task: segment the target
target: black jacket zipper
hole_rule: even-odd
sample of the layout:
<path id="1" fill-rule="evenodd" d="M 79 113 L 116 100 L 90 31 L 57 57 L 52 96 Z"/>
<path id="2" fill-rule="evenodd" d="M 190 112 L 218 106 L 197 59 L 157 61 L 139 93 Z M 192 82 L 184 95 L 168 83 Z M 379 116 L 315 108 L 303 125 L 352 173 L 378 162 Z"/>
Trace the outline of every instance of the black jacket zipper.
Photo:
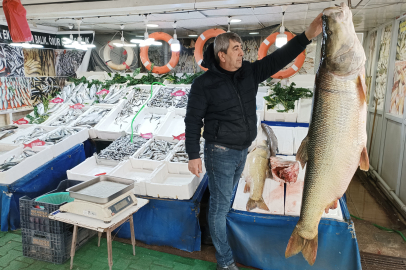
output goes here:
<path id="1" fill-rule="evenodd" d="M 248 141 L 250 136 L 250 132 L 248 124 L 246 120 L 246 116 L 245 112 L 241 99 L 239 92 L 234 85 L 232 81 L 231 80 L 231 84 L 238 97 L 239 101 L 243 116 L 243 120 L 246 126 L 248 132 L 247 135 L 248 133 L 248 138 L 246 138 L 246 141 Z"/>

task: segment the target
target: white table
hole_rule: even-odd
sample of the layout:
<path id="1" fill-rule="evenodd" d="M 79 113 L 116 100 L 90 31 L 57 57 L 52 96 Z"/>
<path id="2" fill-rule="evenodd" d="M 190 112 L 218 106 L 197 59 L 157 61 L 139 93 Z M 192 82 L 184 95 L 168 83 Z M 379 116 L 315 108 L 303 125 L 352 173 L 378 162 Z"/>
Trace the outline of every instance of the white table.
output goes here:
<path id="1" fill-rule="evenodd" d="M 103 232 L 106 232 L 107 236 L 108 262 L 110 270 L 111 270 L 113 265 L 112 252 L 112 243 L 111 232 L 121 225 L 127 221 L 130 221 L 131 240 L 133 248 L 133 254 L 135 257 L 135 246 L 136 242 L 135 240 L 134 229 L 133 214 L 138 211 L 142 207 L 144 206 L 150 201 L 145 199 L 137 198 L 137 205 L 130 207 L 113 218 L 110 223 L 105 223 L 104 221 L 80 215 L 64 212 L 66 213 L 59 212 L 59 210 L 54 212 L 49 215 L 49 219 L 58 221 L 74 225 L 74 229 L 72 238 L 71 253 L 71 259 L 70 270 L 73 266 L 73 260 L 75 255 L 78 227 L 81 227 L 97 231 L 98 233 L 98 246 L 100 246 L 100 239 Z"/>

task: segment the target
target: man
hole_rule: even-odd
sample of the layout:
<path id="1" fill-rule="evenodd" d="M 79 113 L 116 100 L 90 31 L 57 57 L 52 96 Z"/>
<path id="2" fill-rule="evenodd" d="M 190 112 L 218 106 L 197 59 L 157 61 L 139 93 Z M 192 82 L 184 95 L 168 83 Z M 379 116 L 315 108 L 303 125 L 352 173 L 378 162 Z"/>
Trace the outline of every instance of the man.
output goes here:
<path id="1" fill-rule="evenodd" d="M 248 148 L 257 135 L 256 102 L 256 96 L 259 84 L 283 68 L 300 54 L 304 50 L 311 40 L 321 33 L 322 29 L 321 13 L 311 24 L 306 31 L 289 41 L 286 45 L 260 60 L 252 63 L 243 60 L 242 39 L 235 33 L 225 33 L 217 36 L 213 44 L 209 45 L 204 54 L 202 65 L 209 70 L 195 80 L 191 87 L 185 120 L 186 128 L 186 151 L 189 156 L 189 170 L 198 177 L 202 170 L 202 162 L 199 156 L 199 142 L 204 118 L 204 131 L 203 136 L 205 140 L 204 159 L 209 181 L 210 198 L 209 207 L 209 227 L 213 243 L 216 249 L 217 269 L 239 270 L 235 264 L 231 249 L 227 241 L 226 226 L 226 216 L 229 211 L 232 192 L 239 179 L 244 168 Z"/>

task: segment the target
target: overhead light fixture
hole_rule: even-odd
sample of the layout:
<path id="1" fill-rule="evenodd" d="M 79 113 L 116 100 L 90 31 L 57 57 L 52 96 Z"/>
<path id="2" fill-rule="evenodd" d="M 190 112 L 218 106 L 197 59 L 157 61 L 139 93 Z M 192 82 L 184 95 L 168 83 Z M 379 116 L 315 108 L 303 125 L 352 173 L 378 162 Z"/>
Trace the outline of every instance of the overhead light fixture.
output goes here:
<path id="1" fill-rule="evenodd" d="M 122 29 L 121 34 L 121 42 L 116 42 L 112 44 L 116 46 L 117 47 L 135 47 L 138 45 L 134 44 L 131 44 L 125 43 L 125 39 L 123 33 L 123 29 L 124 31 L 125 26 L 123 23 L 121 26 L 120 24 L 121 31 Z"/>
<path id="2" fill-rule="evenodd" d="M 148 46 L 152 45 L 152 43 L 156 40 L 153 38 L 149 38 L 149 35 L 147 29 L 148 31 L 148 24 L 149 26 L 148 22 L 147 15 L 146 13 L 145 16 L 144 22 L 145 26 L 144 41 L 140 43 L 140 47 Z"/>
<path id="3" fill-rule="evenodd" d="M 231 32 L 230 28 L 231 30 L 231 19 L 232 21 L 231 16 L 228 16 L 228 28 L 227 32 Z"/>
<path id="4" fill-rule="evenodd" d="M 179 52 L 180 50 L 181 49 L 179 40 L 177 39 L 176 28 L 176 20 L 173 25 L 174 29 L 174 33 L 172 42 L 171 43 L 171 50 L 174 52 Z"/>
<path id="5" fill-rule="evenodd" d="M 160 26 L 157 24 L 147 24 L 148 28 L 149 27 L 155 28 Z"/>
<path id="6" fill-rule="evenodd" d="M 162 42 L 160 42 L 154 41 L 154 43 L 153 41 L 151 45 L 160 46 L 162 45 Z"/>
<path id="7" fill-rule="evenodd" d="M 280 33 L 278 34 L 276 38 L 275 45 L 277 48 L 281 48 L 283 46 L 287 43 L 287 36 L 285 33 L 284 20 L 284 16 L 287 6 L 282 6 L 282 21 L 280 29 Z"/>
<path id="8" fill-rule="evenodd" d="M 197 37 L 199 35 L 195 34 L 191 34 L 187 36 L 191 37 Z"/>
<path id="9" fill-rule="evenodd" d="M 130 42 L 133 43 L 139 44 L 143 42 L 143 40 L 139 39 L 131 39 Z"/>
<path id="10" fill-rule="evenodd" d="M 17 47 L 30 48 L 43 48 L 43 45 L 33 44 L 27 43 L 28 42 L 24 43 L 12 43 L 9 45 Z"/>
<path id="11" fill-rule="evenodd" d="M 237 23 L 243 21 L 240 19 L 231 19 L 230 22 L 233 23 Z"/>
<path id="12" fill-rule="evenodd" d="M 259 34 L 259 32 L 251 32 L 248 34 L 253 35 Z"/>

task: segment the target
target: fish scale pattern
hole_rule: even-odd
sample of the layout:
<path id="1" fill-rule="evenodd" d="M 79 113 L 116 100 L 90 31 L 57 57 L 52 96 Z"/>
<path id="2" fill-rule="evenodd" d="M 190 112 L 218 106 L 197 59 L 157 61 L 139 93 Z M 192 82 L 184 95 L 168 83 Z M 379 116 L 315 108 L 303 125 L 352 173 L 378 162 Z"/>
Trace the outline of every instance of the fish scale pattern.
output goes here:
<path id="1" fill-rule="evenodd" d="M 367 116 L 363 112 L 365 102 L 360 102 L 361 98 L 355 80 L 340 80 L 327 72 L 319 72 L 316 83 L 315 104 L 312 121 L 309 131 L 309 139 L 307 147 L 308 157 L 300 221 L 298 222 L 299 235 L 307 239 L 312 239 L 318 235 L 318 224 L 325 208 L 329 206 L 332 202 L 343 195 L 349 184 L 359 164 L 361 151 L 365 145 L 366 139 L 365 123 L 361 123 L 361 118 Z"/>

